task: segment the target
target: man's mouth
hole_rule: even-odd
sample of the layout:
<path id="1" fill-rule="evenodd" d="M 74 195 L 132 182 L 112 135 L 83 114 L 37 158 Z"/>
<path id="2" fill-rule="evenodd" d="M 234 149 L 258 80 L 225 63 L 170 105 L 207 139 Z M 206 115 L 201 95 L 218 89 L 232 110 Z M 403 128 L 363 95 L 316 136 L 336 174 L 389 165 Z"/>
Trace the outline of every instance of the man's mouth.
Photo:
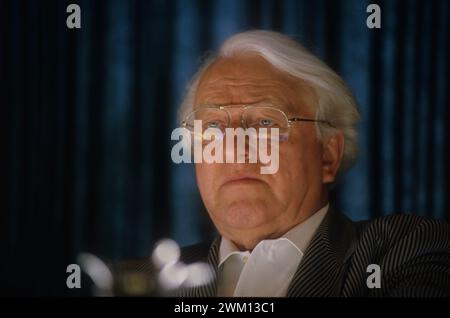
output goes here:
<path id="1" fill-rule="evenodd" d="M 243 184 L 248 184 L 259 183 L 264 182 L 261 178 L 252 174 L 235 174 L 237 175 L 232 175 L 226 179 L 223 185 Z"/>

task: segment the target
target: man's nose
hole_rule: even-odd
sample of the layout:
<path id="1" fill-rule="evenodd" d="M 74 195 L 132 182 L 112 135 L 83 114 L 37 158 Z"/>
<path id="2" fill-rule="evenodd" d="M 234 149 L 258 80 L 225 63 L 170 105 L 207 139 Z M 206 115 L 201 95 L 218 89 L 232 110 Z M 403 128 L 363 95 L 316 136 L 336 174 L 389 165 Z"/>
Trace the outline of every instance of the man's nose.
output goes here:
<path id="1" fill-rule="evenodd" d="M 233 162 L 239 162 L 243 161 L 249 164 L 250 153 L 251 151 L 255 152 L 257 149 L 257 137 L 251 137 L 245 134 L 246 130 L 247 128 L 244 121 L 243 123 L 240 118 L 235 118 L 228 127 L 234 129 L 240 129 L 240 131 L 234 131 L 234 133 L 227 135 L 225 132 L 225 141 L 224 145 L 225 149 L 225 154 L 229 156 L 233 156 Z M 244 139 L 244 146 L 245 148 L 238 151 L 239 145 L 238 140 L 241 140 Z M 233 142 L 233 147 L 228 147 L 227 144 Z M 253 142 L 249 142 L 251 138 L 255 139 Z M 237 136 L 241 133 L 245 133 L 244 134 L 243 136 Z M 232 138 L 234 140 L 228 140 L 228 138 Z"/>
<path id="2" fill-rule="evenodd" d="M 246 128 L 245 125 L 245 123 L 243 117 L 243 109 L 235 108 L 237 109 L 229 109 L 228 111 L 230 120 L 229 127 L 232 128 Z"/>

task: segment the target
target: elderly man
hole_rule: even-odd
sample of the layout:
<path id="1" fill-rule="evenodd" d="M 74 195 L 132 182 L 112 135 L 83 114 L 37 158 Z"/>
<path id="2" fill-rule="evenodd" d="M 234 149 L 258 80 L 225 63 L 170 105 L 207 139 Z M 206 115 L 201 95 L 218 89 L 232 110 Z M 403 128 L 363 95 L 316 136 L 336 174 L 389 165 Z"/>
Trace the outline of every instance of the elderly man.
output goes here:
<path id="1" fill-rule="evenodd" d="M 187 296 L 425 296 L 450 295 L 450 227 L 445 223 L 409 215 L 395 215 L 368 222 L 353 222 L 333 209 L 329 201 L 329 188 L 340 174 L 350 167 L 355 159 L 357 151 L 356 126 L 359 116 L 355 101 L 342 79 L 322 62 L 293 40 L 279 33 L 264 31 L 252 31 L 236 34 L 225 41 L 216 56 L 206 62 L 194 78 L 181 108 L 180 116 L 184 123 L 193 118 L 203 121 L 203 125 L 223 130 L 233 127 L 274 127 L 280 129 L 279 159 L 279 170 L 273 174 L 261 174 L 258 165 L 246 163 L 196 163 L 195 167 L 198 186 L 205 206 L 220 235 L 207 249 L 204 244 L 183 249 L 183 257 L 192 256 L 191 261 L 206 258 L 216 272 L 216 278 L 208 285 L 183 290 L 181 294 Z M 379 275 L 377 283 L 371 284 L 371 271 Z"/>
<path id="2" fill-rule="evenodd" d="M 353 222 L 333 209 L 329 199 L 329 189 L 339 175 L 352 165 L 357 153 L 357 135 L 355 126 L 359 119 L 356 102 L 341 78 L 322 62 L 293 40 L 279 33 L 264 31 L 250 31 L 234 35 L 225 41 L 216 56 L 206 61 L 192 81 L 180 112 L 180 118 L 185 127 L 193 127 L 193 120 L 201 120 L 203 129 L 214 128 L 224 132 L 228 128 L 277 128 L 279 132 L 279 170 L 272 174 L 260 174 L 261 163 L 217 163 L 196 162 L 195 167 L 198 185 L 203 202 L 220 236 L 210 244 L 201 244 L 182 249 L 181 259 L 186 263 L 207 260 L 214 270 L 215 277 L 209 284 L 182 289 L 180 295 L 189 296 L 450 296 L 450 227 L 445 223 L 410 215 L 395 215 L 368 222 Z"/>

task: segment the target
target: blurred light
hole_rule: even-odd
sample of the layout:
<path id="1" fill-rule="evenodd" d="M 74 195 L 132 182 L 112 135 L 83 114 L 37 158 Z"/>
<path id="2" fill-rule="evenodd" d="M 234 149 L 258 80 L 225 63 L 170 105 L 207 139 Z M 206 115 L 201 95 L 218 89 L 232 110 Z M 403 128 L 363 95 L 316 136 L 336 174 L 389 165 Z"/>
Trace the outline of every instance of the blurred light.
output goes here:
<path id="1" fill-rule="evenodd" d="M 182 263 L 178 262 L 174 262 L 164 267 L 159 274 L 159 283 L 164 290 L 171 290 L 179 288 L 181 286 L 188 276 L 188 268 Z"/>
<path id="2" fill-rule="evenodd" d="M 188 275 L 183 285 L 187 287 L 193 287 L 202 285 L 206 285 L 212 281 L 214 277 L 214 272 L 209 264 L 202 262 L 199 262 L 188 265 L 187 268 Z"/>
<path id="3" fill-rule="evenodd" d="M 78 262 L 85 273 L 86 272 L 88 274 L 94 283 L 97 289 L 96 292 L 98 296 L 109 296 L 112 294 L 113 282 L 113 277 L 111 272 L 104 262 L 94 255 L 89 253 L 81 253 L 78 257 Z"/>
<path id="4" fill-rule="evenodd" d="M 170 239 L 163 239 L 157 243 L 152 255 L 152 259 L 157 268 L 163 268 L 168 265 L 177 262 L 180 256 L 180 249 L 177 243 Z"/>

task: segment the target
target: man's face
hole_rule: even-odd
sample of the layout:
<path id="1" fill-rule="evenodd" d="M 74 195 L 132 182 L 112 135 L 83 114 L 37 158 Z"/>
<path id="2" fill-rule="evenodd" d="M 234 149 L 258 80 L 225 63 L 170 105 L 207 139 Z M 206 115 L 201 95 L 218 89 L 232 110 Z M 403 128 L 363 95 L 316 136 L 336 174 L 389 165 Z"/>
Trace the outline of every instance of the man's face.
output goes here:
<path id="1" fill-rule="evenodd" d="M 291 228 L 306 219 L 326 203 L 327 199 L 324 183 L 334 179 L 335 168 L 330 178 L 330 171 L 326 169 L 327 163 L 324 147 L 316 135 L 315 123 L 305 122 L 297 122 L 289 129 L 289 140 L 280 142 L 279 155 L 279 171 L 274 174 L 260 174 L 260 164 L 216 163 L 196 163 L 196 173 L 199 189 L 206 208 L 220 234 L 231 240 L 241 248 L 251 249 L 262 239 L 279 237 Z M 294 117 L 314 118 L 316 101 L 313 91 L 303 83 L 277 70 L 262 58 L 254 55 L 231 58 L 220 58 L 206 72 L 199 83 L 194 109 L 206 105 L 246 105 L 268 103 L 284 111 L 289 118 Z M 231 114 L 233 123 L 238 123 L 242 109 L 232 109 Z"/>

